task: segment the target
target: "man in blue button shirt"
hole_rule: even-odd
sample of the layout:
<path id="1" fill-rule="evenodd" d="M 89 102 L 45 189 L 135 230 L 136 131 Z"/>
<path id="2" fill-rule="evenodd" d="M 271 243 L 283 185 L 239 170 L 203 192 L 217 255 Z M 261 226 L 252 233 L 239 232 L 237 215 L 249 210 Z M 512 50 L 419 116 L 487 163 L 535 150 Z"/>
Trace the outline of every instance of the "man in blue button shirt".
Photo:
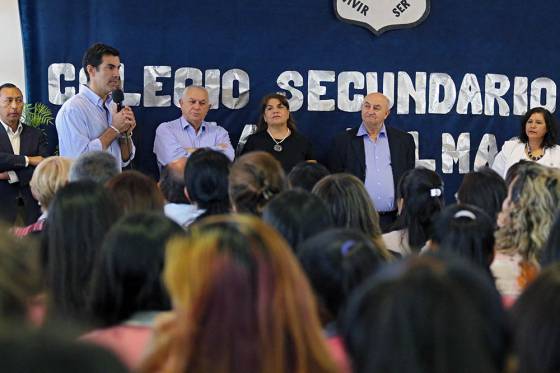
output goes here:
<path id="1" fill-rule="evenodd" d="M 118 50 L 107 45 L 99 43 L 93 45 L 85 52 L 82 63 L 87 79 L 87 84 L 81 86 L 78 94 L 66 101 L 59 111 L 56 118 L 56 126 L 58 134 L 60 155 L 76 159 L 80 154 L 91 151 L 106 151 L 112 154 L 117 160 L 120 168 L 126 167 L 134 156 L 135 148 L 131 138 L 132 130 L 136 127 L 135 117 L 130 107 L 125 107 L 119 112 L 111 97 L 111 92 L 121 86 L 119 71 L 121 65 Z"/>
<path id="2" fill-rule="evenodd" d="M 359 126 L 351 129 L 335 137 L 329 161 L 331 172 L 345 172 L 353 174 L 362 180 L 380 216 L 381 227 L 384 232 L 388 230 L 396 218 L 397 212 L 395 193 L 398 181 L 403 173 L 415 167 L 415 146 L 413 138 L 410 134 L 394 128 L 386 126 L 384 122 L 390 112 L 388 99 L 383 94 L 375 92 L 367 95 L 364 99 L 361 112 L 362 122 Z"/>

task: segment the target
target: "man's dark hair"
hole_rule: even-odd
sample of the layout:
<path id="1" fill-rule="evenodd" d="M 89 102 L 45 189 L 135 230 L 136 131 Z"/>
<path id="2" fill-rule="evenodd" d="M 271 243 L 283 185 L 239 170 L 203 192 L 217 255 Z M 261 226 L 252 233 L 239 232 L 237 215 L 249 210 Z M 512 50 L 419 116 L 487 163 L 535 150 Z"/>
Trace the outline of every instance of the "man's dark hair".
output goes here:
<path id="1" fill-rule="evenodd" d="M 91 65 L 97 69 L 102 62 L 102 57 L 106 55 L 117 56 L 121 56 L 118 50 L 112 47 L 105 44 L 99 43 L 95 43 L 87 49 L 83 56 L 82 63 L 83 68 L 88 82 L 90 81 L 90 77 L 86 66 Z"/>
<path id="2" fill-rule="evenodd" d="M 0 85 L 0 91 L 5 88 L 14 88 L 19 89 L 15 84 L 11 83 L 2 83 L 4 84 Z"/>
<path id="3" fill-rule="evenodd" d="M 185 173 L 173 168 L 168 165 L 162 169 L 159 183 L 159 187 L 167 202 L 171 203 L 184 204 L 188 204 L 189 202 L 186 197 L 184 191 L 185 186 L 184 175 Z"/>

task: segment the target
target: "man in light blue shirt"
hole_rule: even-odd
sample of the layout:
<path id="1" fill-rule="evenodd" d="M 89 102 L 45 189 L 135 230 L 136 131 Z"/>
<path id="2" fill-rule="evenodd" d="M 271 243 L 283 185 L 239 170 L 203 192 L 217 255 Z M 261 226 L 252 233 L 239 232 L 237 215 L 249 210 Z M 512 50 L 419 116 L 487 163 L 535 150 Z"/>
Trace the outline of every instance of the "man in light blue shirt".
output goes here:
<path id="1" fill-rule="evenodd" d="M 107 151 L 115 157 L 121 169 L 129 164 L 134 156 L 135 148 L 131 138 L 132 130 L 136 127 L 135 117 L 130 107 L 125 107 L 119 112 L 111 97 L 111 92 L 121 86 L 119 71 L 121 65 L 118 50 L 106 45 L 98 43 L 93 45 L 84 53 L 83 66 L 87 79 L 87 85 L 82 85 L 79 93 L 63 104 L 56 117 L 56 126 L 58 134 L 60 155 L 76 159 L 80 154 L 92 151 Z"/>
<path id="2" fill-rule="evenodd" d="M 153 150 L 156 156 L 160 168 L 177 159 L 184 157 L 189 157 L 197 148 L 209 148 L 222 152 L 232 161 L 234 157 L 234 150 L 230 141 L 228 131 L 212 122 L 203 121 L 210 108 L 208 93 L 205 88 L 198 86 L 189 86 L 184 90 L 183 95 L 180 101 L 182 116 L 176 120 L 162 123 L 157 127 Z"/>

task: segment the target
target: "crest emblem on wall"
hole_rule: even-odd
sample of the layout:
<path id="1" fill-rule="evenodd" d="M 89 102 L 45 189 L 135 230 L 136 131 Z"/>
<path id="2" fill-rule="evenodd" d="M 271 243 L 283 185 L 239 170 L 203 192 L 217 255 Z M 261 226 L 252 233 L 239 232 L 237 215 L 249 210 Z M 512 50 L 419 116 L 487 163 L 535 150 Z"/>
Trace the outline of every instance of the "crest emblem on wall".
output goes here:
<path id="1" fill-rule="evenodd" d="M 337 17 L 342 21 L 356 24 L 369 29 L 375 34 L 379 35 L 384 32 L 392 29 L 413 27 L 419 24 L 428 16 L 430 8 L 429 0 L 334 0 L 334 6 Z"/>

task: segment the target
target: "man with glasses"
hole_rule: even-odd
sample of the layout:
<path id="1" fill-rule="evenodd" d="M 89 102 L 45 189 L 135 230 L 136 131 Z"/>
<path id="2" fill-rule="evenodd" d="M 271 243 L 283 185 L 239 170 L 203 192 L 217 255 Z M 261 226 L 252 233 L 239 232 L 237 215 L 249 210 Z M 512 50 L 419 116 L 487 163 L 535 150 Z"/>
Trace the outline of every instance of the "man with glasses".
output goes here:
<path id="1" fill-rule="evenodd" d="M 184 89 L 183 95 L 180 101 L 182 116 L 176 120 L 162 123 L 157 127 L 153 150 L 156 156 L 160 169 L 173 161 L 182 157 L 189 157 L 197 148 L 209 148 L 223 152 L 229 158 L 233 161 L 234 151 L 230 141 L 228 132 L 214 122 L 207 122 L 204 120 L 210 108 L 208 92 L 205 88 L 198 86 L 190 86 Z"/>
<path id="2" fill-rule="evenodd" d="M 124 107 L 119 111 L 116 104 L 112 100 L 111 92 L 121 87 L 120 72 L 121 63 L 118 50 L 105 44 L 95 43 L 85 52 L 82 63 L 87 80 L 87 84 L 80 87 L 80 92 L 64 103 L 56 116 L 56 126 L 58 134 L 60 155 L 75 158 L 84 153 L 92 151 L 107 151 L 115 157 L 120 168 L 126 167 L 134 157 L 135 149 L 131 136 L 136 124 L 134 114 L 130 107 Z"/>
<path id="3" fill-rule="evenodd" d="M 26 125 L 21 122 L 24 104 L 22 93 L 18 87 L 10 83 L 0 85 L 0 121 L 1 125 L 0 132 L 0 219 L 11 225 L 28 225 L 36 221 L 40 214 L 40 209 L 38 203 L 32 196 L 29 184 L 34 169 L 48 154 L 46 138 L 40 129 L 34 128 Z"/>

